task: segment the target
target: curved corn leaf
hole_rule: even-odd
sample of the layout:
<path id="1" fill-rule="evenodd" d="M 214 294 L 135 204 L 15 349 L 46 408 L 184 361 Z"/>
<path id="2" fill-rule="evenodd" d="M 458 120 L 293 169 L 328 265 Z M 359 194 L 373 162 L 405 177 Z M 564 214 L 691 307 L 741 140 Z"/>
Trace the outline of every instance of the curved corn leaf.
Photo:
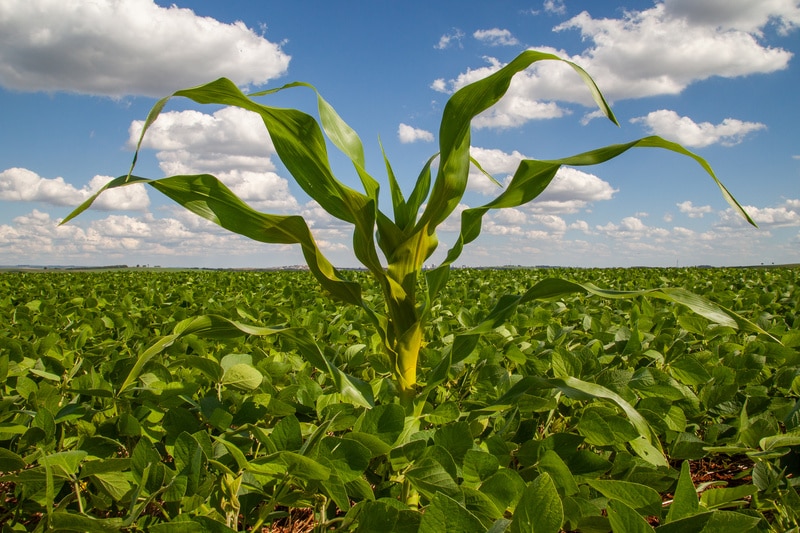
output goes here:
<path id="1" fill-rule="evenodd" d="M 584 293 L 611 299 L 628 299 L 642 296 L 659 299 L 686 306 L 694 312 L 715 323 L 766 336 L 780 344 L 780 340 L 756 324 L 731 310 L 683 288 L 661 288 L 623 291 L 602 289 L 591 283 L 582 283 L 556 278 L 547 278 L 537 283 L 521 295 L 503 295 L 481 323 L 456 336 L 454 342 L 437 365 L 428 376 L 426 390 L 430 390 L 438 384 L 447 379 L 447 374 L 451 366 L 462 361 L 471 354 L 477 345 L 480 335 L 487 333 L 505 323 L 520 305 L 536 300 L 556 298 L 576 293 Z"/>
<path id="2" fill-rule="evenodd" d="M 470 162 L 470 125 L 473 118 L 499 101 L 509 88 L 513 76 L 536 62 L 544 60 L 553 60 L 565 62 L 576 71 L 589 88 L 595 101 L 605 115 L 617 124 L 616 118 L 591 77 L 580 66 L 552 54 L 531 50 L 527 50 L 518 55 L 515 59 L 493 74 L 460 89 L 449 99 L 445 107 L 439 133 L 440 155 L 440 166 L 426 207 L 417 224 L 417 230 L 422 231 L 427 227 L 435 227 L 446 219 L 458 204 L 466 188 Z"/>
<path id="3" fill-rule="evenodd" d="M 614 403 L 622 410 L 639 433 L 638 437 L 628 442 L 635 453 L 648 462 L 656 466 L 668 466 L 660 441 L 646 420 L 634 407 L 618 394 L 599 384 L 583 381 L 573 377 L 561 378 L 544 378 L 536 376 L 525 376 L 506 392 L 502 397 L 495 401 L 494 406 L 514 405 L 519 397 L 531 390 L 550 389 L 556 388 L 570 398 L 581 400 L 603 399 Z"/>
<path id="4" fill-rule="evenodd" d="M 104 190 L 139 183 L 150 185 L 192 212 L 217 224 L 224 228 L 259 242 L 286 244 L 300 244 L 310 270 L 321 284 L 333 297 L 355 305 L 362 305 L 360 285 L 343 278 L 320 251 L 304 219 L 299 216 L 285 216 L 264 214 L 253 209 L 243 202 L 215 177 L 207 174 L 198 175 L 176 176 L 154 180 L 133 176 L 121 176 L 113 180 L 64 219 L 62 225 L 87 208 Z"/>
<path id="5" fill-rule="evenodd" d="M 517 207 L 535 199 L 546 189 L 563 165 L 578 166 L 594 165 L 608 161 L 635 147 L 644 148 L 662 148 L 693 158 L 711 177 L 719 188 L 727 202 L 751 224 L 756 225 L 746 212 L 719 180 L 708 163 L 701 157 L 689 151 L 677 144 L 656 136 L 651 136 L 627 143 L 613 145 L 557 160 L 546 161 L 534 160 L 525 160 L 521 161 L 508 186 L 497 198 L 482 206 L 468 209 L 462 212 L 460 233 L 455 243 L 440 266 L 428 274 L 430 291 L 429 299 L 433 299 L 447 280 L 446 270 L 460 255 L 465 245 L 473 241 L 480 235 L 482 218 L 489 210 L 496 209 Z"/>
<path id="6" fill-rule="evenodd" d="M 418 275 L 439 244 L 435 229 L 453 212 L 465 192 L 471 163 L 487 174 L 470 155 L 470 129 L 473 118 L 499 101 L 506 93 L 515 75 L 540 60 L 562 61 L 571 67 L 586 84 L 600 110 L 616 125 L 617 120 L 592 78 L 580 66 L 549 53 L 527 50 L 491 75 L 461 88 L 446 102 L 439 133 L 439 167 L 432 185 L 431 166 L 437 154 L 426 162 L 409 197 L 405 199 L 384 152 L 384 159 L 389 179 L 394 216 L 394 222 L 378 209 L 380 185 L 366 172 L 363 144 L 356 133 L 310 83 L 296 82 L 246 96 L 227 78 L 176 92 L 156 103 L 145 121 L 128 176 L 114 180 L 100 191 L 131 183 L 147 183 L 190 210 L 234 232 L 261 242 L 300 244 L 309 267 L 322 286 L 338 299 L 363 307 L 377 329 L 404 394 L 416 383 L 416 366 L 425 323 L 433 301 L 448 279 L 450 266 L 466 246 L 480 235 L 482 218 L 489 210 L 518 206 L 536 199 L 549 185 L 562 165 L 590 165 L 607 161 L 634 147 L 658 147 L 692 157 L 710 174 L 729 203 L 749 221 L 753 223 L 703 159 L 679 145 L 657 137 L 648 137 L 630 143 L 614 145 L 553 161 L 522 160 L 508 187 L 489 203 L 463 212 L 459 237 L 440 266 L 426 274 L 425 301 L 417 307 Z M 300 187 L 331 215 L 353 225 L 353 252 L 357 258 L 377 279 L 384 296 L 386 314 L 371 310 L 362 299 L 359 286 L 342 278 L 321 253 L 302 217 L 264 214 L 251 209 L 212 176 L 206 174 L 149 180 L 131 175 L 145 134 L 170 99 L 178 95 L 199 103 L 235 106 L 258 114 L 265 125 L 279 157 Z M 299 110 L 269 107 L 252 99 L 299 87 L 309 88 L 316 93 L 319 120 Z M 365 192 L 361 193 L 343 184 L 332 174 L 325 136 L 352 162 Z M 651 292 L 652 297 L 674 298 L 721 323 L 730 324 L 730 313 L 692 299 L 686 292 Z M 535 292 L 515 299 L 504 299 L 481 328 L 503 318 L 518 304 L 536 297 Z M 456 344 L 470 352 L 481 331 L 473 330 L 458 337 Z M 564 293 L 579 290 L 597 293 L 600 289 L 578 285 L 558 289 Z M 97 194 L 69 214 L 63 224 L 90 206 Z M 437 380 L 445 377 L 449 365 L 432 373 Z M 385 269 L 377 253 L 379 247 L 388 263 Z M 751 324 L 734 316 L 732 321 L 750 328 Z"/>
<path id="7" fill-rule="evenodd" d="M 306 360 L 319 370 L 327 373 L 340 393 L 358 405 L 369 407 L 375 406 L 371 387 L 362 381 L 346 374 L 326 358 L 308 331 L 301 328 L 276 328 L 256 326 L 234 321 L 215 315 L 203 315 L 178 322 L 173 330 L 173 333 L 158 340 L 140 355 L 117 393 L 121 394 L 135 382 L 145 365 L 154 357 L 183 336 L 191 334 L 214 338 L 229 338 L 250 335 L 262 336 L 279 335 L 292 341 Z"/>

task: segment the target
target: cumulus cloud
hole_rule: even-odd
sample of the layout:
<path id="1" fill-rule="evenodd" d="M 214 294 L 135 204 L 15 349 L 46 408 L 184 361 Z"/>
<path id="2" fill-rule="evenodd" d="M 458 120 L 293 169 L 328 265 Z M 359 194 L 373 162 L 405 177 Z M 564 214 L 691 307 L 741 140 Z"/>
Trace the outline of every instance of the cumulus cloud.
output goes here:
<path id="1" fill-rule="evenodd" d="M 773 72 L 787 68 L 792 55 L 791 51 L 766 45 L 759 38 L 761 29 L 773 23 L 787 32 L 797 27 L 797 8 L 791 0 L 776 0 L 768 2 L 751 2 L 747 4 L 748 18 L 736 16 L 733 8 L 722 9 L 718 19 L 711 19 L 715 9 L 704 10 L 688 0 L 676 0 L 639 11 L 627 11 L 619 18 L 594 18 L 586 11 L 554 27 L 555 31 L 577 30 L 591 46 L 578 55 L 569 55 L 565 51 L 543 46 L 536 48 L 576 62 L 590 72 L 609 100 L 615 100 L 677 94 L 693 83 L 715 76 L 734 77 Z M 514 77 L 506 97 L 476 121 L 478 127 L 515 127 L 534 119 L 557 118 L 570 112 L 556 102 L 579 104 L 594 107 L 591 95 L 574 72 L 566 65 L 545 60 Z M 442 92 L 450 92 L 498 70 L 504 64 L 495 58 L 488 58 L 488 66 L 469 70 L 450 80 L 437 80 L 433 85 Z M 749 123 L 717 125 L 735 129 L 757 126 Z M 746 0 L 736 0 L 732 5 L 743 6 Z M 714 6 L 724 0 L 714 0 Z"/>
<path id="2" fill-rule="evenodd" d="M 562 15 L 566 13 L 566 7 L 563 0 L 545 0 L 543 4 L 544 11 L 551 14 Z"/>
<path id="3" fill-rule="evenodd" d="M 664 109 L 651 112 L 647 116 L 630 119 L 632 123 L 642 123 L 650 133 L 664 137 L 689 147 L 703 147 L 719 143 L 725 146 L 731 146 L 739 143 L 750 133 L 761 130 L 766 129 L 766 125 L 754 122 L 747 122 L 731 118 L 727 118 L 717 125 L 708 122 L 696 123 L 691 118 L 679 115 L 674 111 Z"/>
<path id="4" fill-rule="evenodd" d="M 421 129 L 415 128 L 411 126 L 401 123 L 398 128 L 398 138 L 400 142 L 404 144 L 418 142 L 416 141 L 431 142 L 435 139 L 431 132 Z"/>
<path id="5" fill-rule="evenodd" d="M 515 46 L 519 44 L 519 41 L 514 37 L 510 31 L 506 29 L 492 28 L 493 29 L 482 30 L 478 30 L 473 33 L 474 38 L 482 42 L 491 46 Z"/>
<path id="6" fill-rule="evenodd" d="M 68 183 L 62 177 L 45 178 L 28 169 L 22 168 L 11 168 L 0 172 L 0 200 L 12 201 L 41 202 L 50 205 L 76 207 L 110 181 L 113 177 L 105 176 L 94 176 L 87 185 L 79 189 Z M 119 188 L 108 190 L 95 201 L 91 208 L 102 210 L 145 210 L 149 205 L 149 199 L 143 184 L 135 184 Z"/>
<path id="7" fill-rule="evenodd" d="M 271 158 L 275 153 L 274 146 L 259 116 L 239 108 L 227 107 L 210 114 L 191 110 L 162 113 L 147 131 L 141 147 L 154 149 L 161 169 L 168 175 L 210 173 L 216 176 L 243 200 L 255 208 L 273 211 L 297 211 L 300 206 L 289 190 L 288 181 L 276 173 L 276 167 Z M 133 146 L 138 141 L 144 121 L 134 121 L 129 128 L 129 144 Z"/>
<path id="8" fill-rule="evenodd" d="M 800 200 L 796 199 L 787 199 L 783 204 L 776 207 L 767 207 L 743 206 L 745 210 L 761 229 L 770 228 L 793 227 L 800 226 Z M 731 208 L 729 208 L 720 213 L 720 219 L 717 226 L 723 228 L 732 228 L 743 227 L 747 225 L 740 215 Z"/>
<path id="9" fill-rule="evenodd" d="M 152 0 L 101 0 L 90 2 L 66 2 L 54 0 L 4 0 L 0 5 L 0 86 L 23 91 L 64 91 L 117 97 L 125 95 L 163 96 L 183 87 L 193 86 L 224 75 L 240 85 L 260 85 L 285 73 L 290 60 L 278 44 L 271 42 L 241 22 L 227 24 L 176 6 L 160 7 Z"/>
<path id="10" fill-rule="evenodd" d="M 298 246 L 257 243 L 226 231 L 214 224 L 190 212 L 174 206 L 163 211 L 166 216 L 158 217 L 149 212 L 135 216 L 116 214 L 89 221 L 80 220 L 62 227 L 47 213 L 35 209 L 28 214 L 15 217 L 10 225 L 0 224 L 0 256 L 5 264 L 31 264 L 54 265 L 79 264 L 86 265 L 118 262 L 126 264 L 198 265 L 210 259 L 226 266 L 282 266 L 304 263 Z M 347 242 L 349 234 L 329 227 L 313 230 L 318 245 L 324 253 L 347 257 L 353 255 Z M 313 212 L 313 205 L 308 205 L 308 210 Z"/>
<path id="11" fill-rule="evenodd" d="M 464 36 L 464 33 L 459 29 L 455 28 L 451 33 L 448 33 L 441 36 L 438 42 L 433 48 L 440 49 L 445 49 L 455 44 L 460 48 L 461 46 L 461 40 Z"/>
<path id="12" fill-rule="evenodd" d="M 640 219 L 634 216 L 625 217 L 617 224 L 610 222 L 604 225 L 597 225 L 596 228 L 599 232 L 613 238 L 636 239 L 663 239 L 669 236 L 670 232 L 666 229 L 647 225 Z"/>
<path id="13" fill-rule="evenodd" d="M 683 202 L 676 204 L 680 212 L 686 214 L 690 218 L 702 218 L 705 214 L 709 214 L 713 212 L 713 208 L 709 205 L 701 206 L 694 206 L 691 201 L 688 200 Z"/>
<path id="14" fill-rule="evenodd" d="M 786 34 L 800 25 L 800 7 L 795 0 L 770 0 L 763 2 L 752 2 L 748 0 L 706 0 L 699 2 L 692 0 L 665 0 L 665 5 L 669 14 L 678 18 L 687 18 L 698 24 L 704 24 L 715 28 L 732 29 L 749 32 L 760 36 L 762 28 L 771 24 L 775 25 L 780 33 Z"/>

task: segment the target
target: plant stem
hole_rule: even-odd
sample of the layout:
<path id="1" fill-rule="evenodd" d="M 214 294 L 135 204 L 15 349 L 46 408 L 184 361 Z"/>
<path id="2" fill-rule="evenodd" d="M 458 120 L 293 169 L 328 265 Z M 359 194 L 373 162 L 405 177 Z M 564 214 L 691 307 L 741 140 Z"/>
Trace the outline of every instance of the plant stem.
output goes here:
<path id="1" fill-rule="evenodd" d="M 83 502 L 80 493 L 80 483 L 77 479 L 73 481 L 73 485 L 75 492 L 79 510 L 81 514 L 85 514 Z"/>

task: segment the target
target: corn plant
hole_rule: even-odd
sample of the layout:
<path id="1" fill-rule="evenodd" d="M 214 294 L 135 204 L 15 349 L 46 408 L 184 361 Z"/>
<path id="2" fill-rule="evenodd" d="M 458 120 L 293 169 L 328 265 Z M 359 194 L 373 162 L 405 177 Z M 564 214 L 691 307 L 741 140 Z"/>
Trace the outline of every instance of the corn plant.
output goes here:
<path id="1" fill-rule="evenodd" d="M 103 190 L 144 182 L 193 212 L 233 232 L 263 243 L 300 244 L 310 271 L 330 297 L 364 308 L 378 334 L 391 364 L 391 374 L 402 403 L 409 407 L 419 392 L 418 359 L 432 305 L 448 280 L 450 268 L 465 246 L 479 237 L 483 215 L 491 210 L 517 207 L 532 201 L 543 192 L 563 165 L 578 166 L 600 164 L 635 147 L 657 147 L 693 158 L 717 184 L 727 202 L 751 224 L 755 224 L 713 172 L 707 161 L 677 144 L 656 136 L 609 146 L 557 160 L 521 160 L 509 184 L 490 203 L 463 211 L 458 237 L 441 264 L 429 271 L 422 268 L 438 246 L 437 228 L 453 213 L 464 195 L 471 166 L 482 168 L 470 155 L 471 120 L 504 97 L 514 75 L 539 61 L 561 61 L 573 69 L 586 85 L 602 113 L 617 126 L 617 119 L 592 78 L 579 65 L 548 53 L 528 50 L 494 73 L 455 92 L 445 106 L 439 132 L 439 151 L 425 163 L 410 194 L 404 194 L 384 152 L 392 209 L 391 215 L 379 209 L 380 183 L 367 172 L 362 141 L 312 85 L 299 82 L 247 95 L 225 77 L 198 87 L 181 90 L 157 102 L 147 116 L 129 173 L 113 180 L 63 220 L 63 224 L 87 209 Z M 353 226 L 353 252 L 381 289 L 385 301 L 377 308 L 362 298 L 362 287 L 339 272 L 321 252 L 306 221 L 301 216 L 260 213 L 247 205 L 214 176 L 207 174 L 173 176 L 150 180 L 133 173 L 143 137 L 172 97 L 185 97 L 198 103 L 237 106 L 260 115 L 280 159 L 301 188 L 331 215 Z M 528 301 L 582 291 L 614 298 L 635 294 L 600 290 L 592 285 L 552 279 L 539 283 L 523 295 L 502 297 L 480 325 L 458 336 L 449 352 L 424 380 L 428 388 L 445 380 L 451 364 L 463 360 L 473 349 L 479 335 L 500 325 L 517 306 Z M 177 336 L 189 333 L 279 333 L 290 336 L 311 363 L 330 373 L 342 393 L 368 405 L 372 403 L 370 387 L 334 368 L 305 331 L 275 328 L 261 328 L 216 317 L 203 317 L 158 342 L 138 361 L 140 370 L 151 354 L 167 345 Z M 649 291 L 650 296 L 678 302 L 719 323 L 736 326 L 745 323 L 737 315 L 679 288 Z M 272 107 L 255 100 L 278 92 L 305 87 L 316 92 L 319 120 L 301 110 Z M 350 159 L 364 192 L 348 187 L 334 175 L 329 161 L 327 139 Z M 569 390 L 583 386 L 576 380 L 562 385 Z M 136 372 L 132 372 L 126 386 L 136 379 Z"/>

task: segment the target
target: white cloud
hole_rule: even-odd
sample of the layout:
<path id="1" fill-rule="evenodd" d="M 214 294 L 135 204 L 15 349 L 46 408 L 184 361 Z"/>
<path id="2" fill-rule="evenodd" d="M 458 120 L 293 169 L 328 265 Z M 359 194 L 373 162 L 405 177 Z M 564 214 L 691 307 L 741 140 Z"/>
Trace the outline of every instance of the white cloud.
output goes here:
<path id="1" fill-rule="evenodd" d="M 431 132 L 421 129 L 415 128 L 411 126 L 401 123 L 398 128 L 398 138 L 400 142 L 405 144 L 420 141 L 427 142 L 431 142 L 435 139 Z"/>
<path id="2" fill-rule="evenodd" d="M 51 205 L 76 207 L 113 178 L 106 176 L 94 176 L 89 183 L 81 189 L 77 189 L 60 177 L 50 179 L 41 177 L 36 173 L 26 168 L 11 168 L 0 172 L 0 200 L 13 201 L 40 202 Z M 102 194 L 92 206 L 93 209 L 106 210 L 145 210 L 149 204 L 149 199 L 143 184 L 135 184 L 119 188 L 111 189 Z"/>
<path id="3" fill-rule="evenodd" d="M 600 201 L 611 200 L 617 191 L 609 183 L 594 175 L 569 167 L 562 167 L 545 191 L 531 204 L 531 208 L 541 212 L 558 213 L 574 213 L 586 208 L 589 204 Z"/>
<path id="4" fill-rule="evenodd" d="M 691 84 L 715 76 L 734 77 L 773 72 L 787 68 L 793 53 L 781 48 L 768 46 L 759 40 L 760 30 L 773 22 L 788 31 L 796 27 L 797 8 L 787 0 L 774 0 L 750 3 L 757 16 L 746 23 L 733 16 L 724 17 L 717 24 L 709 24 L 696 9 L 690 9 L 688 0 L 667 5 L 660 3 L 643 11 L 626 11 L 622 17 L 596 19 L 584 12 L 555 27 L 555 31 L 579 30 L 583 39 L 592 45 L 578 55 L 571 56 L 564 51 L 545 46 L 535 48 L 577 62 L 592 75 L 607 98 L 613 100 L 678 94 Z M 543 61 L 515 76 L 505 97 L 495 106 L 476 120 L 476 127 L 515 127 L 535 119 L 562 117 L 569 112 L 555 102 L 576 103 L 595 108 L 590 93 L 569 66 L 557 62 Z M 487 58 L 489 66 L 468 70 L 450 81 L 437 80 L 434 85 L 438 91 L 451 92 L 498 70 L 504 65 L 496 58 Z M 723 125 L 738 130 L 750 123 Z M 724 9 L 723 14 L 732 14 L 734 10 Z M 586 122 L 596 115 L 592 114 L 583 118 Z M 747 0 L 736 0 L 738 6 Z"/>
<path id="5" fill-rule="evenodd" d="M 214 171 L 233 167 L 264 170 L 275 170 L 269 157 L 276 152 L 263 123 L 258 114 L 239 108 L 226 106 L 210 115 L 196 110 L 163 112 L 148 130 L 141 147 L 177 154 L 177 165 L 184 165 L 191 161 L 193 170 Z M 129 128 L 129 145 L 132 149 L 138 141 L 144 121 L 137 120 L 132 122 Z M 166 159 L 162 164 L 162 169 L 170 173 L 186 171 L 168 167 L 173 163 Z M 184 152 L 191 152 L 191 158 L 183 158 L 178 155 Z"/>
<path id="6" fill-rule="evenodd" d="M 493 28 L 486 30 L 477 30 L 473 33 L 473 37 L 478 40 L 491 46 L 515 46 L 519 44 L 519 41 L 514 37 L 510 31 L 506 29 Z"/>
<path id="7" fill-rule="evenodd" d="M 713 212 L 713 208 L 709 205 L 701 206 L 694 206 L 691 201 L 688 200 L 683 202 L 676 204 L 680 212 L 686 214 L 690 218 L 702 218 L 705 214 L 709 214 Z"/>
<path id="8" fill-rule="evenodd" d="M 585 234 L 591 234 L 591 230 L 588 223 L 582 220 L 577 220 L 569 225 L 569 229 L 583 232 Z"/>
<path id="9" fill-rule="evenodd" d="M 524 211 L 514 208 L 508 208 L 498 211 L 497 213 L 493 218 L 495 222 L 506 224 L 522 225 L 527 223 L 528 218 Z"/>
<path id="10" fill-rule="evenodd" d="M 605 94 L 612 99 L 630 98 L 679 93 L 690 84 L 714 76 L 733 77 L 772 72 L 786 68 L 792 55 L 790 51 L 765 46 L 758 41 L 752 26 L 724 28 L 693 19 L 691 11 L 684 14 L 672 11 L 663 4 L 657 4 L 652 9 L 626 12 L 621 19 L 595 19 L 586 11 L 555 27 L 556 31 L 578 29 L 584 39 L 591 40 L 595 45 L 574 59 L 592 74 Z M 774 8 L 763 4 L 760 10 L 765 15 L 778 15 Z"/>
<path id="11" fill-rule="evenodd" d="M 154 149 L 161 169 L 168 175 L 210 173 L 216 176 L 243 200 L 255 208 L 273 211 L 292 212 L 299 210 L 299 204 L 290 192 L 287 180 L 275 173 L 276 167 L 271 158 L 275 153 L 274 147 L 261 119 L 257 114 L 239 108 L 227 107 L 210 114 L 195 111 L 163 112 L 145 134 L 142 147 Z M 138 141 L 143 125 L 143 121 L 134 121 L 129 128 L 129 144 L 134 145 Z"/>
<path id="12" fill-rule="evenodd" d="M 226 24 L 209 17 L 200 17 L 190 10 L 174 6 L 167 8 L 156 5 L 153 0 L 100 0 L 89 2 L 49 0 L 4 0 L 0 5 L 0 86 L 23 91 L 64 91 L 111 96 L 136 95 L 163 96 L 183 87 L 193 86 L 225 75 L 239 85 L 262 84 L 285 73 L 290 59 L 279 44 L 272 43 L 241 22 Z"/>
<path id="13" fill-rule="evenodd" d="M 649 132 L 675 141 L 688 147 L 703 147 L 718 143 L 727 146 L 731 146 L 739 143 L 750 133 L 767 128 L 763 123 L 747 122 L 731 118 L 727 118 L 717 125 L 708 122 L 696 123 L 691 118 L 679 115 L 673 111 L 664 109 L 651 112 L 647 116 L 630 119 L 632 123 L 643 123 Z"/>
<path id="14" fill-rule="evenodd" d="M 637 217 L 629 216 L 623 218 L 618 225 L 610 221 L 604 225 L 597 225 L 595 229 L 608 237 L 615 239 L 632 240 L 637 240 L 648 239 L 648 246 L 662 242 L 670 236 L 669 230 L 653 226 L 649 226 L 645 224 Z"/>
<path id="15" fill-rule="evenodd" d="M 566 13 L 566 7 L 563 0 L 545 0 L 543 5 L 545 12 L 552 14 L 562 15 Z"/>
<path id="16" fill-rule="evenodd" d="M 433 48 L 440 49 L 445 49 L 450 47 L 455 42 L 460 49 L 461 46 L 461 40 L 464 36 L 464 34 L 461 30 L 456 28 L 450 33 L 442 35 L 437 43 Z"/>
<path id="17" fill-rule="evenodd" d="M 735 29 L 761 35 L 761 28 L 773 23 L 783 35 L 800 26 L 800 7 L 795 0 L 762 0 L 755 2 L 748 0 L 706 0 L 699 2 L 692 0 L 665 0 L 665 5 L 668 13 L 674 17 L 687 18 L 696 23 L 701 23 L 715 28 L 719 27 L 723 29 Z"/>
<path id="18" fill-rule="evenodd" d="M 800 226 L 800 200 L 796 199 L 790 199 L 785 201 L 783 205 L 776 207 L 767 207 L 743 206 L 745 210 L 761 229 L 769 228 L 792 227 Z M 724 228 L 735 228 L 747 226 L 747 224 L 738 213 L 734 212 L 733 208 L 729 208 L 720 213 L 720 220 L 717 227 Z"/>
<path id="19" fill-rule="evenodd" d="M 446 93 L 450 92 L 448 88 L 447 83 L 443 78 L 438 78 L 432 82 L 430 88 L 438 92 Z"/>

